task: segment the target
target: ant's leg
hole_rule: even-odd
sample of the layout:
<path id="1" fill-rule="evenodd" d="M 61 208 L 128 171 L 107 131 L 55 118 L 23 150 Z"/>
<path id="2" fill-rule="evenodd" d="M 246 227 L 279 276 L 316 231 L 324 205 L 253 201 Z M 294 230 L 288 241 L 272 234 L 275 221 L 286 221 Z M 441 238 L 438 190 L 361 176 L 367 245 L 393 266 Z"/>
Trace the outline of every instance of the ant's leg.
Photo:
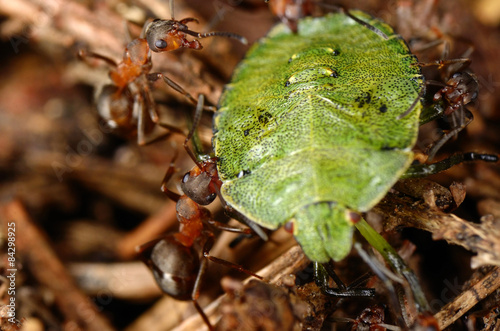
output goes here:
<path id="1" fill-rule="evenodd" d="M 193 118 L 192 125 L 187 135 L 183 145 L 186 151 L 193 161 L 199 166 L 200 166 L 198 158 L 188 145 L 189 141 L 193 138 L 200 122 L 202 114 L 203 108 L 204 110 L 204 95 L 200 94 L 198 98 L 198 100 L 196 109 L 195 114 Z"/>
<path id="2" fill-rule="evenodd" d="M 151 121 L 156 124 L 159 122 L 159 117 L 158 112 L 156 108 L 156 104 L 154 101 L 152 93 L 149 85 L 144 83 L 143 90 L 145 102 L 145 108 L 147 108 Z"/>
<path id="3" fill-rule="evenodd" d="M 209 224 L 215 228 L 216 228 L 223 231 L 234 233 L 245 234 L 249 235 L 251 234 L 255 234 L 254 231 L 249 228 L 242 228 L 230 226 L 224 223 L 219 222 L 212 219 L 211 219 L 206 222 Z"/>
<path id="4" fill-rule="evenodd" d="M 117 63 L 112 59 L 106 56 L 97 53 L 86 51 L 88 50 L 80 49 L 78 52 L 78 56 L 81 60 L 86 61 L 87 58 L 95 58 L 101 60 L 105 62 L 109 65 L 113 67 L 117 67 Z"/>
<path id="5" fill-rule="evenodd" d="M 222 265 L 239 271 L 262 280 L 263 278 L 249 270 L 246 269 L 239 265 L 230 262 L 225 260 L 220 259 L 210 255 L 209 252 L 212 247 L 214 243 L 214 239 L 213 235 L 209 235 L 203 249 L 203 258 L 200 264 L 200 266 L 194 285 L 192 293 L 192 301 L 195 307 L 199 313 L 210 330 L 214 330 L 208 318 L 202 309 L 199 305 L 197 301 L 199 297 L 201 286 L 202 280 L 208 266 L 208 261 L 212 261 Z"/>
<path id="6" fill-rule="evenodd" d="M 375 294 L 375 290 L 367 288 L 351 288 L 346 286 L 338 276 L 333 269 L 329 263 L 321 264 L 317 262 L 314 262 L 314 275 L 315 281 L 318 286 L 325 294 L 335 297 L 373 297 Z M 338 288 L 333 288 L 329 287 L 329 280 L 330 276 L 336 284 L 337 284 Z"/>
<path id="7" fill-rule="evenodd" d="M 175 172 L 175 161 L 178 155 L 178 153 L 176 152 L 170 163 L 169 167 L 162 181 L 161 190 L 164 193 L 172 200 L 175 202 L 178 202 L 180 198 L 180 195 L 171 191 L 167 188 L 167 185 L 170 180 Z"/>
<path id="8" fill-rule="evenodd" d="M 402 177 L 401 175 L 401 179 L 423 177 L 441 172 L 461 163 L 471 161 L 478 161 L 491 162 L 493 163 L 498 162 L 499 158 L 498 155 L 490 154 L 483 154 L 472 152 L 466 153 L 458 153 L 438 162 L 430 164 L 422 164 L 412 165 Z"/>
<path id="9" fill-rule="evenodd" d="M 146 145 L 146 120 L 147 122 L 146 115 L 144 109 L 145 105 L 145 101 L 141 93 L 136 93 L 134 97 L 133 110 L 133 114 L 138 118 L 137 127 L 137 141 L 138 145 Z"/>
<path id="10" fill-rule="evenodd" d="M 423 63 L 421 63 L 417 64 L 421 67 L 437 66 L 439 70 L 446 66 L 450 66 L 452 65 L 459 64 L 460 65 L 457 70 L 453 71 L 458 71 L 462 70 L 466 68 L 470 65 L 471 61 L 469 58 L 456 58 L 458 59 L 438 60 L 433 62 Z"/>
<path id="11" fill-rule="evenodd" d="M 190 18 L 185 18 L 179 21 L 179 23 L 184 25 L 191 22 L 195 22 L 195 23 L 199 24 L 199 23 L 198 19 L 189 17 Z"/>
<path id="12" fill-rule="evenodd" d="M 209 329 L 211 331 L 215 330 L 214 329 L 205 313 L 197 301 L 199 297 L 200 293 L 201 285 L 203 277 L 207 269 L 208 265 L 208 260 L 206 259 L 202 259 L 200 266 L 194 285 L 191 297 L 193 304 L 205 323 Z"/>
<path id="13" fill-rule="evenodd" d="M 246 269 L 240 265 L 221 259 L 213 256 L 209 254 L 210 250 L 212 247 L 214 243 L 214 239 L 213 235 L 209 235 L 206 242 L 204 245 L 203 250 L 203 256 L 205 260 L 209 260 L 216 263 L 224 266 L 229 268 L 237 270 L 246 274 L 252 276 L 261 280 L 263 280 L 263 277 L 262 277 L 247 269 Z"/>
<path id="14" fill-rule="evenodd" d="M 171 19 L 174 20 L 175 20 L 174 9 L 174 0 L 169 0 L 169 8 L 171 16 Z"/>
<path id="15" fill-rule="evenodd" d="M 148 80 L 152 81 L 153 82 L 161 78 L 165 81 L 165 83 L 178 92 L 183 95 L 188 99 L 188 101 L 195 105 L 197 105 L 197 99 L 191 96 L 188 92 L 175 82 L 165 75 L 161 73 L 151 73 L 147 75 Z M 216 108 L 212 106 L 203 106 L 203 110 L 214 112 L 216 111 Z"/>
<path id="16" fill-rule="evenodd" d="M 441 147 L 450 139 L 455 136 L 461 131 L 469 124 L 473 121 L 473 117 L 472 113 L 462 106 L 460 112 L 466 118 L 466 122 L 462 119 L 462 123 L 457 126 L 453 129 L 446 133 L 441 136 L 433 145 L 429 146 L 427 154 L 428 156 L 428 161 L 432 161 L 432 160 Z"/>

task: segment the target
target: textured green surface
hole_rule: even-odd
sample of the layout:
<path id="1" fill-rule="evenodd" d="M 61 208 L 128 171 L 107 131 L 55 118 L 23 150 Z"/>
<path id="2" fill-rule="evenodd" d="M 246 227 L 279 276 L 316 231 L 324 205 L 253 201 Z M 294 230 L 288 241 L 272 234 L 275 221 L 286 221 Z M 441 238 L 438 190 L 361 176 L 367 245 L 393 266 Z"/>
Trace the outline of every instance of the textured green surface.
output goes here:
<path id="1" fill-rule="evenodd" d="M 223 182 L 221 193 L 230 205 L 263 227 L 276 228 L 289 220 L 294 222 L 294 233 L 309 259 L 323 262 L 331 258 L 339 261 L 350 251 L 353 227 L 345 217 L 348 210 L 365 212 L 381 199 L 410 164 L 413 156 L 411 150 L 416 140 L 421 107 L 420 102 L 408 115 L 398 120 L 399 115 L 404 114 L 419 96 L 423 84 L 416 58 L 411 54 L 403 40 L 387 25 L 357 10 L 354 15 L 376 27 L 390 38 L 386 39 L 343 14 L 333 14 L 320 18 L 309 18 L 299 21 L 299 33 L 295 36 L 283 25 L 276 26 L 268 36 L 253 46 L 235 72 L 232 80 L 221 97 L 219 109 L 215 117 L 213 145 L 218 161 L 219 175 Z"/>

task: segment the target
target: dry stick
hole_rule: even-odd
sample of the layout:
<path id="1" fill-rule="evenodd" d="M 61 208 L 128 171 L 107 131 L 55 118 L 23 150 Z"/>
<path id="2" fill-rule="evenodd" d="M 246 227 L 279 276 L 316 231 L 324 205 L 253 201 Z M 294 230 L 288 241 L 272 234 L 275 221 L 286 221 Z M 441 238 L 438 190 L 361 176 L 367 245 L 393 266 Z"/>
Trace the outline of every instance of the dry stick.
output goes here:
<path id="1" fill-rule="evenodd" d="M 72 263 L 68 265 L 68 269 L 78 282 L 79 286 L 89 295 L 102 295 L 104 289 L 106 294 L 114 298 L 126 300 L 149 300 L 160 296 L 161 292 L 149 269 L 141 261 L 135 262 L 111 263 Z"/>
<path id="2" fill-rule="evenodd" d="M 54 296 L 56 303 L 65 319 L 68 326 L 73 323 L 84 330 L 94 331 L 100 331 L 115 330 L 110 324 L 99 312 L 97 308 L 81 290 L 77 287 L 64 266 L 50 245 L 45 233 L 40 230 L 32 221 L 23 206 L 18 200 L 2 205 L 0 211 L 0 222 L 4 229 L 9 222 L 15 222 L 16 226 L 16 252 L 19 258 L 23 260 L 25 265 L 41 285 L 50 289 Z"/>
<path id="3" fill-rule="evenodd" d="M 133 230 L 126 234 L 117 244 L 117 254 L 124 259 L 128 259 L 137 255 L 136 248 L 138 246 L 154 239 L 167 230 L 177 224 L 176 213 L 175 214 L 176 205 L 174 201 L 167 200 L 159 211 L 152 215 L 142 222 Z"/>
<path id="4" fill-rule="evenodd" d="M 451 302 L 444 306 L 435 316 L 441 329 L 443 329 L 449 326 L 479 302 L 485 298 L 494 291 L 500 287 L 500 267 L 496 267 L 475 284 L 459 295 Z"/>
<path id="5" fill-rule="evenodd" d="M 500 265 L 500 237 L 493 223 L 486 219 L 480 224 L 468 222 L 452 214 L 448 214 L 433 210 L 423 201 L 416 202 L 412 199 L 408 197 L 402 197 L 389 193 L 380 203 L 373 208 L 373 211 L 385 217 L 384 225 L 385 231 L 400 227 L 415 227 L 432 233 L 434 240 L 438 240 L 445 239 L 448 243 L 462 246 L 468 250 L 478 254 L 472 261 L 473 267 L 478 267 L 485 264 L 489 264 Z"/>

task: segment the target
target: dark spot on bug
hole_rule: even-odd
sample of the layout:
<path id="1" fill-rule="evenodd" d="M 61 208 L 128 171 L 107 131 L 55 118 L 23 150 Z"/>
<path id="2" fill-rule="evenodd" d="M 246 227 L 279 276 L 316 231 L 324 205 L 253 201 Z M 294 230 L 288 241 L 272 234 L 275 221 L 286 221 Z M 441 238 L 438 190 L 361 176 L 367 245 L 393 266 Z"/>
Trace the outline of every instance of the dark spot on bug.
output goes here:
<path id="1" fill-rule="evenodd" d="M 331 72 L 330 77 L 338 78 L 338 73 L 334 70 L 332 70 L 332 74 Z"/>
<path id="2" fill-rule="evenodd" d="M 363 92 L 360 96 L 355 99 L 355 103 L 356 101 L 358 104 L 358 108 L 362 108 L 365 104 L 370 104 L 371 102 L 371 94 L 368 92 Z"/>
<path id="3" fill-rule="evenodd" d="M 287 87 L 291 85 L 290 81 L 288 79 L 285 83 L 285 87 Z"/>
<path id="4" fill-rule="evenodd" d="M 380 112 L 383 113 L 387 112 L 388 109 L 386 105 L 384 104 L 380 106 L 379 109 Z"/>
<path id="5" fill-rule="evenodd" d="M 244 130 L 244 136 L 248 136 L 250 130 L 249 129 L 245 129 L 247 130 Z"/>
<path id="6" fill-rule="evenodd" d="M 268 112 L 266 112 L 264 113 L 258 117 L 259 122 L 263 125 L 267 124 L 270 120 L 272 117 L 272 115 Z"/>

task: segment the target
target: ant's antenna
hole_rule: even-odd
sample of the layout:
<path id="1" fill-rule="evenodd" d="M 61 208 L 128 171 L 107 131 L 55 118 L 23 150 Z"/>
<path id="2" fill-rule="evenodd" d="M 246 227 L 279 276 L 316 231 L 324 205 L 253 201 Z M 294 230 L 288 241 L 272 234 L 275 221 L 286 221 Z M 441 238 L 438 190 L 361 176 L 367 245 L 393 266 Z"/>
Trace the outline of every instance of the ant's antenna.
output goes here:
<path id="1" fill-rule="evenodd" d="M 174 20 L 175 20 L 174 15 L 174 0 L 170 0 L 169 3 L 169 7 L 171 15 L 171 19 Z"/>

